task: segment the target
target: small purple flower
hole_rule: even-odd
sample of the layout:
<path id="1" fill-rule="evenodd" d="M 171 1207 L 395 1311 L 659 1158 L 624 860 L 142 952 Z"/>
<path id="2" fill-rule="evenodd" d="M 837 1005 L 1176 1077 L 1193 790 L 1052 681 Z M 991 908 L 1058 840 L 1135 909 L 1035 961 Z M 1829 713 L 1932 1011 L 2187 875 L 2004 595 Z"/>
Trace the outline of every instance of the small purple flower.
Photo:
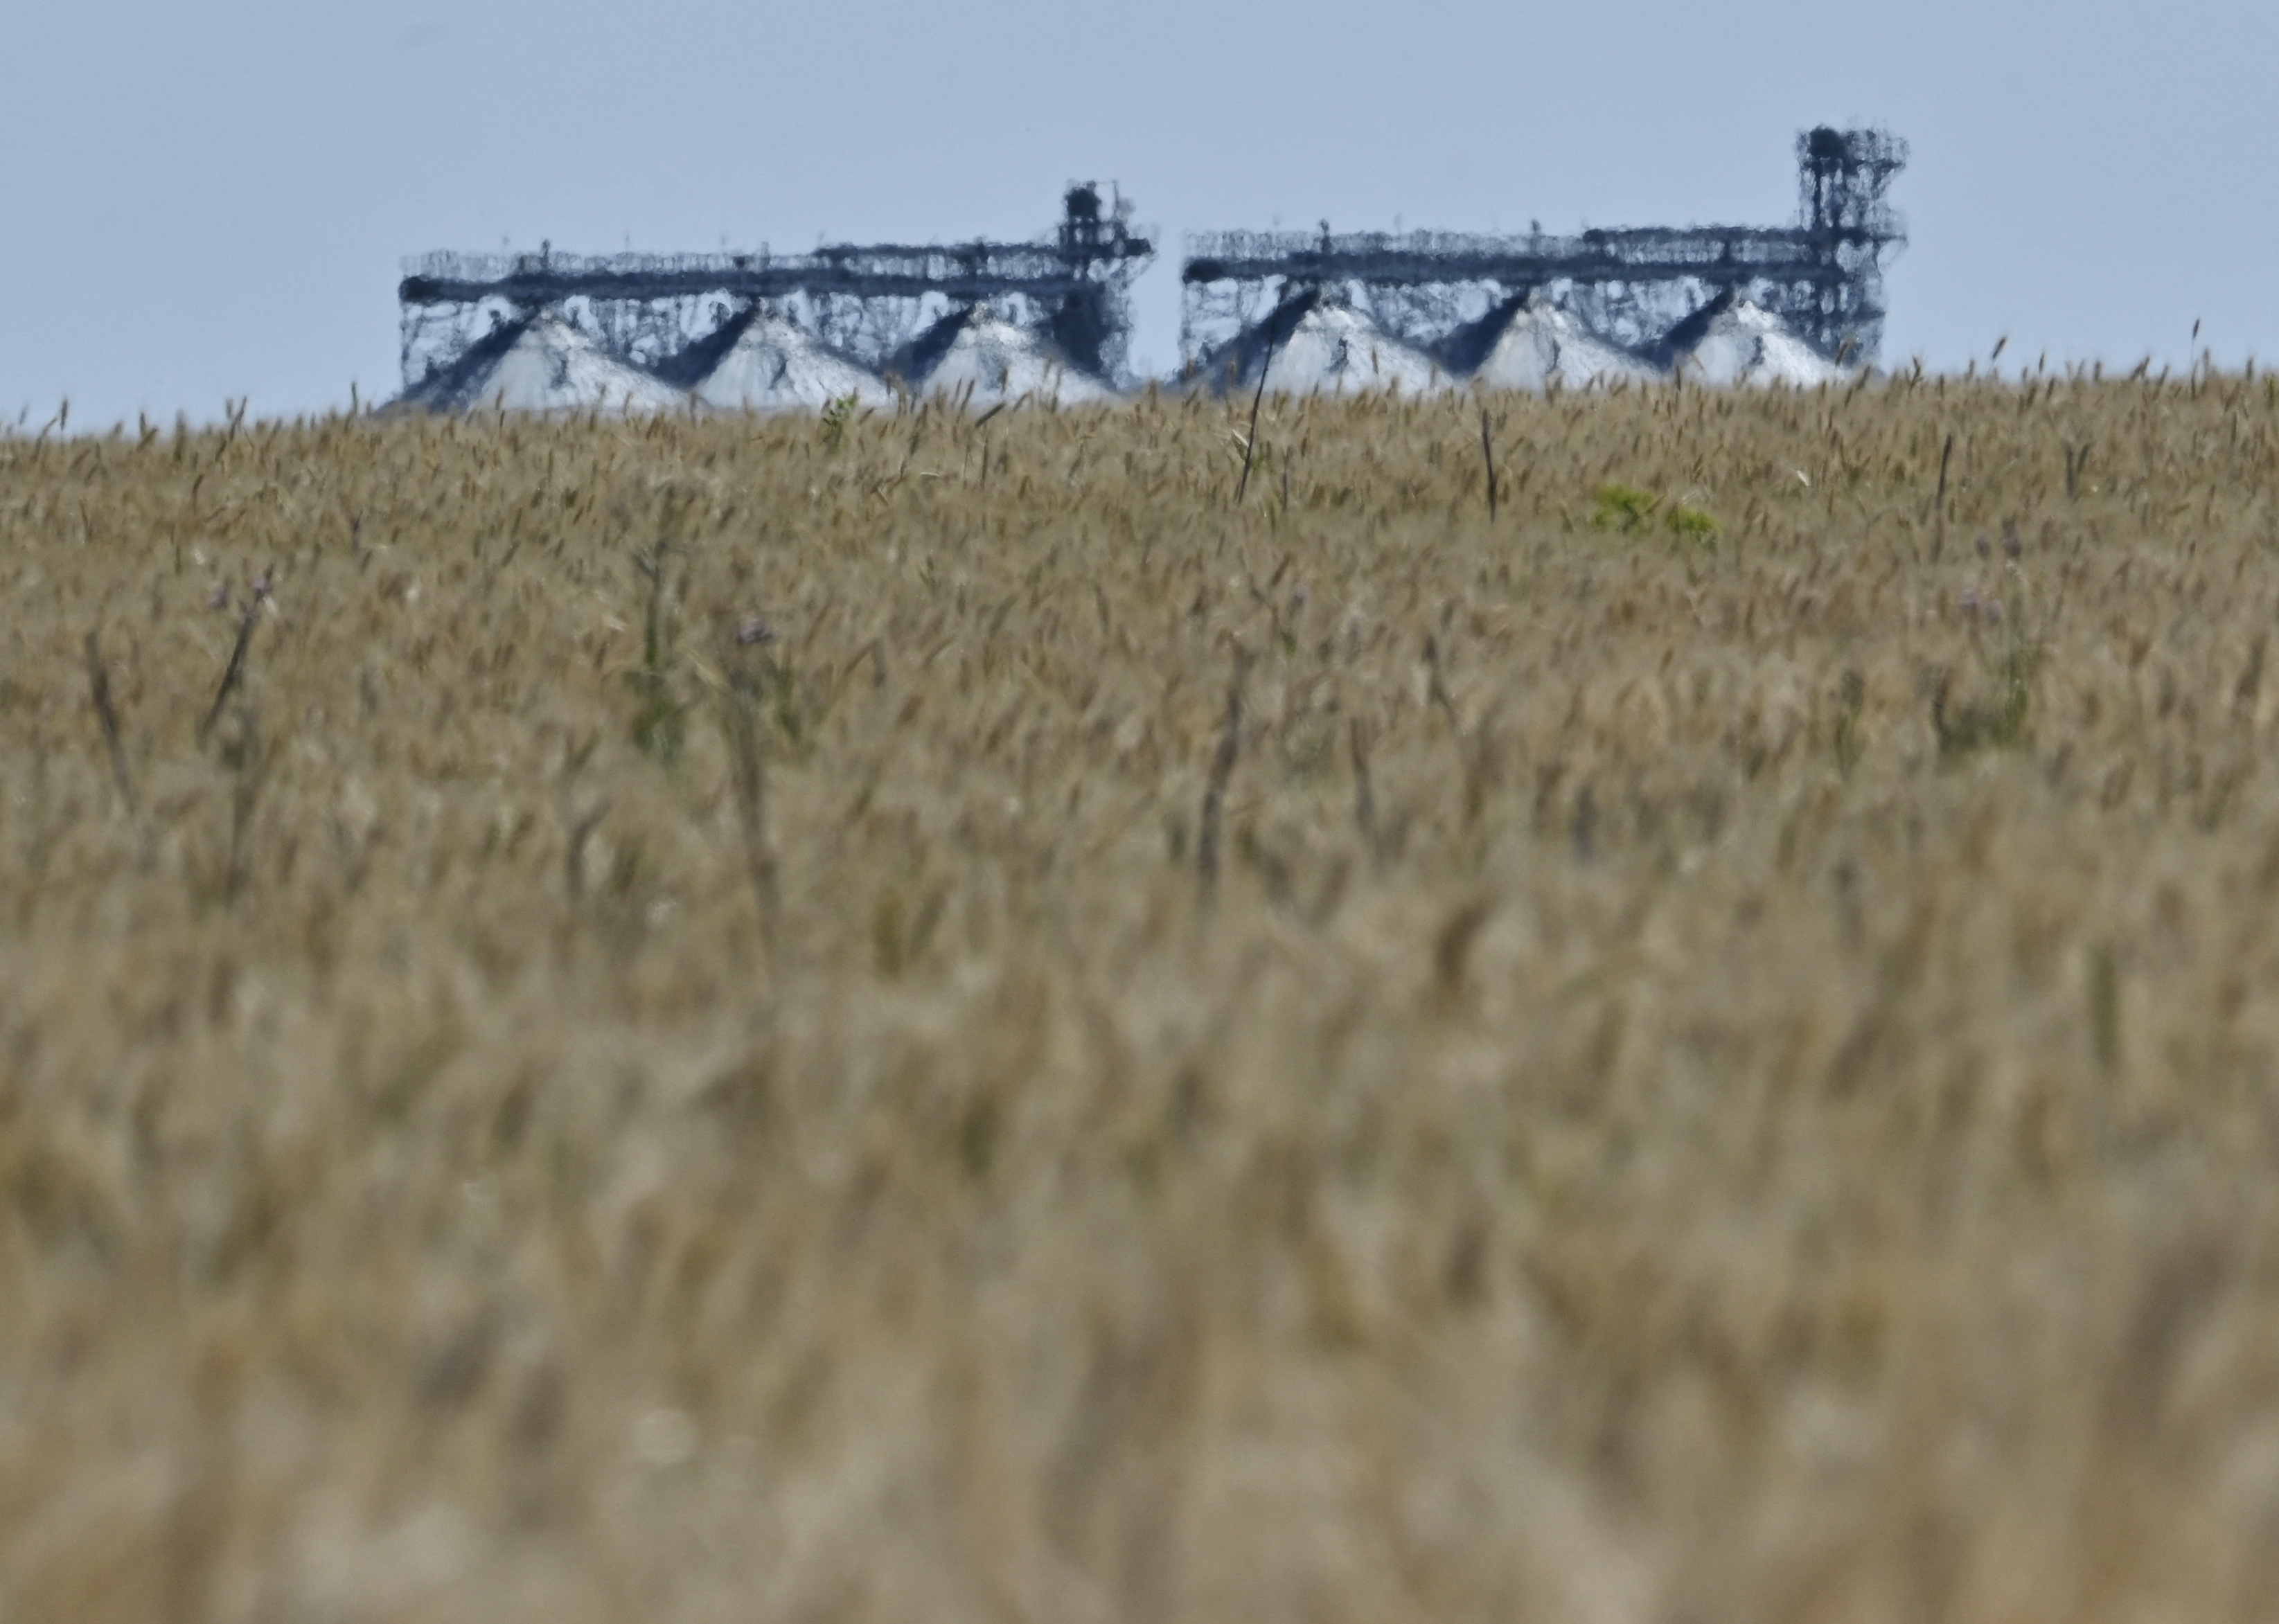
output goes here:
<path id="1" fill-rule="evenodd" d="M 1985 537 L 1982 535 L 1975 539 L 1976 552 L 1983 559 L 1987 558 L 1991 553 L 1990 544 Z"/>
<path id="2" fill-rule="evenodd" d="M 2006 556 L 2014 561 L 2021 556 L 2022 550 L 2022 541 L 2014 525 L 2006 525 L 2003 546 Z"/>
<path id="3" fill-rule="evenodd" d="M 231 605 L 231 593 L 229 587 L 225 584 L 215 586 L 208 600 L 208 608 L 215 609 L 226 609 Z"/>
<path id="4" fill-rule="evenodd" d="M 1984 617 L 1990 624 L 1998 625 L 2001 624 L 2004 617 L 2003 604 L 1999 599 L 1989 599 L 1984 607 Z"/>
<path id="5" fill-rule="evenodd" d="M 743 620 L 735 635 L 735 641 L 740 646 L 748 647 L 771 643 L 775 640 L 775 631 L 762 617 L 751 616 Z"/>
<path id="6" fill-rule="evenodd" d="M 1959 607 L 1967 616 L 1976 616 L 1981 606 L 1981 597 L 1976 586 L 1965 588 L 1961 595 Z"/>
<path id="7" fill-rule="evenodd" d="M 267 599 L 271 595 L 272 589 L 272 570 L 265 568 L 252 584 L 251 590 L 256 601 Z"/>

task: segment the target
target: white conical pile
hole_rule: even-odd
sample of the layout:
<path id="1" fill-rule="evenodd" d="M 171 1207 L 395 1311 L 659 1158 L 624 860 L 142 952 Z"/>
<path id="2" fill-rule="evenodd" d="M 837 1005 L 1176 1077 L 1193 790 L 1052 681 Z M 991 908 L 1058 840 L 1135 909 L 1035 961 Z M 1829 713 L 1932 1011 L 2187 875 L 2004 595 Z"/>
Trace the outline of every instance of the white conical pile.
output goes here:
<path id="1" fill-rule="evenodd" d="M 1342 302 L 1314 295 L 1300 309 L 1284 308 L 1205 361 L 1201 373 L 1210 387 L 1238 392 L 1258 388 L 1262 361 L 1266 391 L 1278 394 L 1339 395 L 1394 390 L 1406 395 L 1433 393 L 1449 387 L 1448 379 L 1431 356 L 1386 333 L 1362 312 Z"/>
<path id="2" fill-rule="evenodd" d="M 1659 376 L 1655 370 L 1616 346 L 1591 333 L 1577 316 L 1535 295 L 1512 307 L 1503 326 L 1470 374 L 1473 382 L 1485 387 L 1542 392 L 1554 385 L 1573 388 L 1610 385 L 1619 380 L 1644 381 Z"/>
<path id="3" fill-rule="evenodd" d="M 1785 384 L 1793 387 L 1810 387 L 1841 380 L 1846 372 L 1811 347 L 1776 316 L 1741 297 L 1728 295 L 1690 318 L 1671 336 L 1673 371 L 1685 381 L 1717 386 Z"/>
<path id="4" fill-rule="evenodd" d="M 546 311 L 487 337 L 451 367 L 406 393 L 404 403 L 445 413 L 492 408 L 535 412 L 605 410 L 634 414 L 677 410 L 687 404 L 685 395 L 648 374 L 610 357 L 592 340 L 560 317 Z"/>
<path id="5" fill-rule="evenodd" d="M 819 408 L 850 396 L 865 405 L 891 403 L 893 393 L 880 378 L 829 349 L 820 340 L 774 312 L 760 309 L 744 318 L 740 332 L 695 385 L 694 394 L 701 402 L 720 409 L 760 410 Z"/>
<path id="6" fill-rule="evenodd" d="M 1112 392 L 1103 381 L 1070 365 L 1047 341 L 979 306 L 948 315 L 906 349 L 897 369 L 917 392 L 931 395 L 959 395 L 970 402 L 987 405 L 1015 402 L 1025 397 L 1067 405 L 1109 399 Z"/>

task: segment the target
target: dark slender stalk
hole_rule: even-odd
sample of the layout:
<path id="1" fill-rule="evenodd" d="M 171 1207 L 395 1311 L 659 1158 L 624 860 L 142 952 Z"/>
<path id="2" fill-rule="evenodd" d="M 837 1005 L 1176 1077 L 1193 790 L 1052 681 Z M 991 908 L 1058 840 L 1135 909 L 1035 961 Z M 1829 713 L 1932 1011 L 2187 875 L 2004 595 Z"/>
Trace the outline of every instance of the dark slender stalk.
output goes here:
<path id="1" fill-rule="evenodd" d="M 197 742 L 203 746 L 221 716 L 227 701 L 242 682 L 249 644 L 259 614 L 262 599 L 257 594 L 249 603 L 241 618 L 234 646 L 214 699 L 197 732 Z"/>
<path id="2" fill-rule="evenodd" d="M 1948 480 L 1949 464 L 1953 446 L 1953 437 L 1951 433 L 1945 436 L 1942 450 L 1934 508 L 1936 525 L 1935 537 L 1938 543 L 1943 545 L 1945 520 L 1945 502 Z"/>
<path id="3" fill-rule="evenodd" d="M 1424 654 L 1428 670 L 1428 702 L 1442 712 L 1461 751 L 1465 740 L 1464 730 L 1443 679 L 1441 658 L 1435 638 L 1428 633 L 1424 646 Z"/>
<path id="4" fill-rule="evenodd" d="M 96 633 L 91 630 L 85 635 L 84 648 L 93 701 L 107 750 L 114 780 L 129 814 L 140 817 L 140 802 L 124 751 L 121 736 Z"/>
<path id="5" fill-rule="evenodd" d="M 1220 867 L 1220 837 L 1225 792 L 1238 758 L 1242 713 L 1242 695 L 1249 659 L 1248 650 L 1238 647 L 1218 743 L 1212 761 L 1202 805 L 1197 848 L 1198 877 L 1206 901 L 1214 894 Z"/>
<path id="6" fill-rule="evenodd" d="M 241 704 L 237 711 L 239 733 L 235 782 L 233 788 L 230 841 L 225 883 L 225 902 L 233 908 L 249 879 L 251 863 L 250 834 L 259 796 L 265 781 L 268 764 L 257 717 L 249 702 Z"/>
<path id="7" fill-rule="evenodd" d="M 1488 515 L 1492 525 L 1497 516 L 1498 497 L 1496 471 L 1493 457 L 1489 410 L 1484 406 L 1481 410 L 1481 441 L 1485 466 Z"/>
<path id="8" fill-rule="evenodd" d="M 93 702 L 104 740 L 114 782 L 136 831 L 139 860 L 146 869 L 152 860 L 153 849 L 149 825 L 142 816 L 140 801 L 123 746 L 122 736 L 96 632 L 91 630 L 85 636 L 84 647 Z"/>
<path id="9" fill-rule="evenodd" d="M 1384 850 L 1377 818 L 1372 780 L 1369 762 L 1366 732 L 1362 720 L 1357 716 L 1351 720 L 1349 733 L 1350 754 L 1354 779 L 1354 814 L 1356 824 L 1373 864 L 1382 867 Z"/>
<path id="10" fill-rule="evenodd" d="M 1265 351 L 1261 359 L 1259 377 L 1249 417 L 1248 428 L 1245 444 L 1245 456 L 1237 493 L 1237 506 L 1242 502 L 1253 466 L 1255 453 L 1257 425 L 1262 402 L 1262 396 L 1272 356 L 1278 336 L 1270 318 L 1267 328 L 1267 343 Z"/>

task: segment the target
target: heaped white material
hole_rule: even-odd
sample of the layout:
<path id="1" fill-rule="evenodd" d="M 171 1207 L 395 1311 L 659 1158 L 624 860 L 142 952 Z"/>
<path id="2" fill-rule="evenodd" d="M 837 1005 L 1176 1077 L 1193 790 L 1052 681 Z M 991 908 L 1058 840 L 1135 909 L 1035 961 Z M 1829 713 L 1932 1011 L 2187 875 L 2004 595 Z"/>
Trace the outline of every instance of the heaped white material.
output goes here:
<path id="1" fill-rule="evenodd" d="M 1394 391 L 1411 395 L 1439 392 L 1451 387 L 1447 376 L 1430 356 L 1385 332 L 1360 310 L 1341 301 L 1314 295 L 1301 305 L 1285 306 L 1202 364 L 1203 375 L 1209 386 L 1236 393 L 1257 388 L 1262 363 L 1265 390 L 1275 394 L 1339 395 Z"/>
<path id="2" fill-rule="evenodd" d="M 1685 381 L 1716 386 L 1784 384 L 1792 387 L 1812 387 L 1842 380 L 1847 373 L 1809 345 L 1776 316 L 1737 295 L 1726 295 L 1690 318 L 1672 335 L 1674 372 Z"/>
<path id="3" fill-rule="evenodd" d="M 1536 295 L 1509 308 L 1507 319 L 1470 375 L 1472 381 L 1484 387 L 1542 392 L 1555 385 L 1571 389 L 1609 385 L 1620 380 L 1645 381 L 1660 376 L 1654 368 L 1620 348 L 1592 333 L 1577 316 Z"/>
<path id="4" fill-rule="evenodd" d="M 1114 393 L 1103 381 L 1070 365 L 1047 341 L 981 307 L 952 312 L 912 344 L 898 360 L 898 368 L 914 390 L 926 395 L 960 395 L 971 403 L 990 405 L 1028 399 L 1067 406 L 1108 399 Z"/>
<path id="5" fill-rule="evenodd" d="M 772 410 L 792 409 L 817 410 L 849 396 L 864 406 L 891 403 L 892 389 L 878 376 L 833 350 L 816 337 L 773 311 L 756 310 L 741 318 L 740 332 L 693 390 L 699 402 L 723 410 Z"/>
<path id="6" fill-rule="evenodd" d="M 543 312 L 492 334 L 471 349 L 457 364 L 406 393 L 404 403 L 445 412 L 492 409 L 546 413 L 599 410 L 618 413 L 649 413 L 679 410 L 687 404 L 685 395 L 644 372 L 611 358 L 590 338 L 557 315 Z"/>

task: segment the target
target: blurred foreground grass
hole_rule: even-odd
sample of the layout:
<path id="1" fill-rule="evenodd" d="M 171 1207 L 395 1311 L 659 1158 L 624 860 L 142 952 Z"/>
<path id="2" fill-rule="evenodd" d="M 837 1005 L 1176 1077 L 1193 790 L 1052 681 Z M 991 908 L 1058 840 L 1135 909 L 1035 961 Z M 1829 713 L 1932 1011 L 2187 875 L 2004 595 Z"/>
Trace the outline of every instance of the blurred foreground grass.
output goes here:
<path id="1" fill-rule="evenodd" d="M 2260 379 L 1492 401 L 1500 505 L 1489 520 L 1477 402 L 1269 404 L 1241 508 L 1241 408 L 1166 400 L 1084 412 L 636 424 L 348 420 L 111 440 L 0 444 L 0 1616 L 11 1620 L 2060 1620 L 2266 1618 L 2279 1588 L 2278 698 L 2265 657 L 2279 594 L 2279 406 Z"/>

